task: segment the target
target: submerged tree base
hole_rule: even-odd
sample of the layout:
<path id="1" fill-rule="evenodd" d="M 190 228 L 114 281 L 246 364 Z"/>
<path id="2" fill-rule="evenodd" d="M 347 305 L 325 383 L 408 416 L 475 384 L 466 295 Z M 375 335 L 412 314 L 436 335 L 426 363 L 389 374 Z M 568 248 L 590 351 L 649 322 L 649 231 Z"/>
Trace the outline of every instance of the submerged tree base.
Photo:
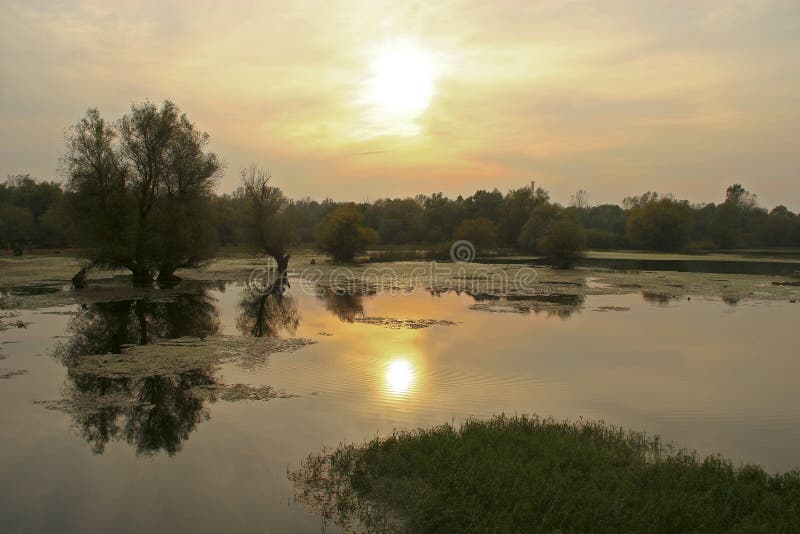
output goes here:
<path id="1" fill-rule="evenodd" d="M 358 525 L 370 531 L 455 532 L 607 531 L 668 532 L 695 531 L 790 532 L 800 524 L 800 472 L 771 476 L 756 466 L 735 467 L 731 462 L 716 455 L 701 460 L 693 453 L 677 451 L 657 438 L 593 422 L 560 422 L 536 418 L 499 416 L 487 421 L 469 421 L 457 429 L 449 425 L 376 439 L 361 446 L 342 445 L 334 451 L 309 456 L 298 471 L 290 473 L 300 500 L 346 527 Z"/>

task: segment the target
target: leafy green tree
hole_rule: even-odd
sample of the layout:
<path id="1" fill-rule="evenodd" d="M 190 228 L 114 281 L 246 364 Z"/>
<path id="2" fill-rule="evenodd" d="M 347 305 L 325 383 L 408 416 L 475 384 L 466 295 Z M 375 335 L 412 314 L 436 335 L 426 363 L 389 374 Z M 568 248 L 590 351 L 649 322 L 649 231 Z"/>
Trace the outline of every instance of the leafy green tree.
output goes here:
<path id="1" fill-rule="evenodd" d="M 73 217 L 82 242 L 92 248 L 91 264 L 132 270 L 134 282 L 150 282 L 157 272 L 162 279 L 174 279 L 174 269 L 198 265 L 212 255 L 212 226 L 203 222 L 220 165 L 215 154 L 205 152 L 209 136 L 198 131 L 173 103 L 165 101 L 160 109 L 150 102 L 131 106 L 131 111 L 115 125 L 106 122 L 96 109 L 90 109 L 85 117 L 73 126 L 67 138 L 64 169 L 67 176 Z"/>
<path id="2" fill-rule="evenodd" d="M 377 242 L 377 233 L 372 229 L 363 225 L 363 216 L 356 208 L 354 204 L 347 204 L 339 207 L 329 214 L 325 218 L 318 228 L 317 235 L 317 244 L 320 250 L 329 253 L 336 261 L 352 261 L 356 254 L 365 251 L 367 247 Z"/>
<path id="3" fill-rule="evenodd" d="M 425 241 L 432 243 L 441 243 L 445 242 L 451 238 L 453 233 L 464 217 L 464 208 L 463 201 L 460 197 L 455 201 L 443 196 L 442 193 L 436 193 L 432 195 L 421 199 L 421 203 L 424 207 L 423 218 L 423 225 L 425 229 Z"/>
<path id="4" fill-rule="evenodd" d="M 661 251 L 678 251 L 684 248 L 691 234 L 693 219 L 692 211 L 687 202 L 680 202 L 668 197 L 660 197 L 656 196 L 647 200 L 645 204 L 631 209 L 628 217 L 627 228 L 627 235 L 630 242 L 634 247 L 643 249 Z"/>
<path id="5" fill-rule="evenodd" d="M 33 215 L 28 209 L 16 206 L 0 206 L 0 243 L 9 248 L 13 249 L 15 255 L 22 255 L 23 247 L 30 242 L 33 237 L 35 229 Z"/>
<path id="6" fill-rule="evenodd" d="M 498 226 L 501 240 L 505 245 L 514 245 L 517 241 L 522 228 L 530 216 L 531 212 L 536 204 L 536 200 L 533 193 L 529 187 L 526 187 L 509 191 L 505 198 L 501 207 Z"/>
<path id="7" fill-rule="evenodd" d="M 453 240 L 465 240 L 470 241 L 479 253 L 495 246 L 497 241 L 497 234 L 493 224 L 489 219 L 482 217 L 472 219 L 467 219 L 462 222 L 455 231 L 453 235 Z"/>
<path id="8" fill-rule="evenodd" d="M 496 221 L 503 203 L 503 195 L 497 188 L 491 191 L 479 190 L 464 201 L 465 211 L 465 216 L 469 218 L 485 218 L 491 221 Z"/>
<path id="9" fill-rule="evenodd" d="M 742 243 L 743 234 L 747 229 L 748 218 L 754 211 L 757 206 L 757 198 L 739 184 L 733 184 L 726 189 L 726 200 L 718 206 L 710 226 L 711 237 L 720 248 L 727 249 L 734 248 Z"/>
<path id="10" fill-rule="evenodd" d="M 794 214 L 785 207 L 781 205 L 776 207 L 767 214 L 763 214 L 759 216 L 754 231 L 756 241 L 759 245 L 784 247 L 800 245 L 800 216 Z"/>
<path id="11" fill-rule="evenodd" d="M 59 208 L 63 203 L 63 192 L 60 183 L 34 180 L 29 174 L 9 176 L 0 186 L 0 207 L 16 208 L 25 212 L 21 219 L 16 221 L 5 222 L 6 233 L 10 232 L 16 235 L 15 240 L 19 246 L 24 243 L 27 247 L 43 246 L 56 246 L 63 245 L 66 238 L 64 230 L 66 226 L 62 220 L 55 224 Z M 9 241 L 0 235 L 0 242 L 7 246 L 11 246 Z M 19 254 L 22 249 L 16 246 L 15 251 Z"/>
<path id="12" fill-rule="evenodd" d="M 404 199 L 383 199 L 365 207 L 365 214 L 364 221 L 367 226 L 377 229 L 380 243 L 385 244 L 400 244 L 419 243 L 425 240 L 425 231 L 423 219 L 423 208 L 415 199 L 408 198 Z"/>
<path id="13" fill-rule="evenodd" d="M 540 241 L 545 235 L 561 211 L 559 207 L 548 202 L 544 202 L 537 205 L 532 211 L 527 221 L 521 230 L 518 242 L 520 249 L 526 252 L 533 253 L 540 253 Z"/>
<path id="14" fill-rule="evenodd" d="M 586 236 L 580 223 L 574 215 L 564 210 L 550 225 L 539 243 L 540 252 L 548 256 L 559 268 L 570 268 L 582 256 L 586 246 Z"/>

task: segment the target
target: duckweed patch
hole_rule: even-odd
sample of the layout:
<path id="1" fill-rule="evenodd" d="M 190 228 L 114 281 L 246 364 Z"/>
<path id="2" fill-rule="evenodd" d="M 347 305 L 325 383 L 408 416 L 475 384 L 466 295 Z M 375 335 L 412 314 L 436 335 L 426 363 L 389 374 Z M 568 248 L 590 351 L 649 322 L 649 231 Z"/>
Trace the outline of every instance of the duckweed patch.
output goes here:
<path id="1" fill-rule="evenodd" d="M 379 326 L 395 329 L 418 329 L 427 328 L 433 326 L 452 326 L 458 323 L 448 320 L 426 319 L 400 319 L 388 317 L 356 317 L 353 322 L 364 324 Z"/>
<path id="2" fill-rule="evenodd" d="M 617 312 L 621 312 L 630 311 L 630 307 L 616 306 L 600 306 L 594 309 L 594 311 L 605 312 L 612 311 Z"/>
<path id="3" fill-rule="evenodd" d="M 18 370 L 8 371 L 0 369 L 0 379 L 9 379 L 18 376 L 23 375 L 28 373 L 28 370 L 22 369 Z"/>
<path id="4" fill-rule="evenodd" d="M 278 352 L 292 352 L 314 342 L 308 339 L 290 338 L 245 338 L 230 336 L 212 336 L 203 340 L 195 338 L 179 338 L 146 345 L 130 345 L 124 346 L 121 354 L 83 355 L 70 361 L 70 373 L 77 375 L 89 375 L 94 377 L 114 379 L 127 378 L 139 378 L 166 375 L 175 375 L 198 369 L 211 367 L 226 361 L 244 362 Z"/>

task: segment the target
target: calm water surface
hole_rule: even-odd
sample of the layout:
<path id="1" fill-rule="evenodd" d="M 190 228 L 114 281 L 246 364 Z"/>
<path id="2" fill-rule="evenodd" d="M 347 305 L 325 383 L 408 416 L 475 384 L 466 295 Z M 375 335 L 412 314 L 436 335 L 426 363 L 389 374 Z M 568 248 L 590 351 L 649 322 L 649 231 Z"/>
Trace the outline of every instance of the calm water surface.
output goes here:
<path id="1" fill-rule="evenodd" d="M 579 311 L 534 302 L 515 313 L 503 313 L 504 302 L 484 301 L 453 293 L 434 296 L 422 291 L 402 296 L 311 296 L 294 290 L 279 303 L 247 302 L 240 284 L 216 285 L 164 302 L 122 302 L 21 312 L 29 328 L 0 333 L 0 369 L 29 371 L 0 381 L 0 426 L 3 430 L 0 479 L 4 491 L 0 506 L 4 531 L 213 530 L 291 532 L 335 530 L 295 500 L 286 473 L 310 452 L 345 441 L 359 442 L 379 434 L 500 413 L 532 413 L 559 418 L 586 417 L 661 435 L 681 446 L 761 464 L 771 472 L 800 467 L 799 321 L 800 305 L 774 302 L 728 304 L 714 299 L 666 300 L 647 295 L 601 296 L 572 299 Z M 296 351 L 234 361 L 211 370 L 190 370 L 171 380 L 156 377 L 136 382 L 80 376 L 68 368 L 81 354 L 109 352 L 153 338 L 213 335 L 275 335 L 307 338 L 317 342 Z M 188 388 L 217 380 L 230 384 L 267 385 L 295 396 L 264 401 L 204 401 L 187 394 Z M 39 402 L 66 398 L 77 390 L 91 393 L 90 400 L 100 406 L 107 399 L 147 400 L 149 407 L 81 413 L 77 410 L 51 410 Z M 357 322 L 365 317 L 454 321 L 422 328 L 394 328 Z"/>

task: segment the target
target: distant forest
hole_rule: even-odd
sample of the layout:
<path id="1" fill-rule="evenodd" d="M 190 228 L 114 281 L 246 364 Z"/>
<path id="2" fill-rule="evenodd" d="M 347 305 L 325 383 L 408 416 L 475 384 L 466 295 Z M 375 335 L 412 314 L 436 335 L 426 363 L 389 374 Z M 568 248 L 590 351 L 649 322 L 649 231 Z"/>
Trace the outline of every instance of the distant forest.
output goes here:
<path id="1" fill-rule="evenodd" d="M 547 192 L 539 187 L 535 192 L 526 186 L 503 193 L 497 189 L 479 190 L 467 197 L 448 198 L 439 193 L 411 198 L 380 199 L 367 203 L 355 203 L 355 208 L 363 217 L 363 224 L 377 232 L 377 245 L 396 246 L 436 246 L 458 238 L 471 238 L 481 250 L 504 249 L 532 252 L 532 234 L 537 223 L 558 213 L 574 217 L 584 229 L 588 249 L 630 249 L 665 251 L 696 251 L 722 249 L 770 247 L 800 247 L 800 216 L 781 206 L 768 210 L 759 206 L 755 196 L 736 184 L 728 188 L 721 203 L 696 204 L 655 193 L 626 197 L 621 205 L 607 204 L 592 206 L 584 190 L 576 193 L 567 207 L 552 203 Z M 0 186 L 0 243 L 5 248 L 55 248 L 83 246 L 73 217 L 81 215 L 70 213 L 71 193 L 59 182 L 33 179 L 30 175 L 9 176 Z M 241 246 L 246 243 L 245 194 L 240 187 L 231 194 L 211 195 L 203 216 L 214 226 L 218 246 Z M 322 220 L 338 207 L 351 203 L 304 198 L 287 201 L 286 216 L 299 244 L 313 245 Z"/>
<path id="2" fill-rule="evenodd" d="M 240 186 L 230 195 L 213 193 L 222 170 L 218 156 L 206 150 L 209 140 L 171 101 L 159 107 L 149 102 L 131 106 L 130 112 L 116 121 L 107 121 L 94 109 L 69 129 L 61 168 L 66 182 L 38 180 L 28 175 L 9 176 L 0 186 L 0 246 L 21 254 L 31 248 L 77 248 L 93 250 L 93 264 L 126 267 L 148 278 L 155 271 L 169 277 L 176 268 L 191 266 L 217 253 L 219 247 L 248 246 L 288 262 L 287 250 L 291 247 L 315 245 L 338 259 L 347 260 L 368 247 L 441 250 L 454 240 L 469 239 L 481 253 L 513 251 L 557 256 L 563 252 L 565 262 L 582 249 L 625 249 L 698 252 L 706 250 L 769 247 L 800 247 L 800 217 L 781 205 L 769 210 L 759 206 L 755 195 L 736 183 L 721 192 L 719 203 L 700 204 L 653 192 L 627 197 L 620 204 L 591 205 L 587 191 L 576 191 L 567 207 L 553 202 L 543 188 L 522 187 L 508 191 L 482 189 L 465 198 L 449 198 L 439 193 L 358 203 L 329 200 L 289 199 L 273 184 L 268 172 L 253 166 L 242 170 Z"/>
<path id="3" fill-rule="evenodd" d="M 547 192 L 540 188 L 533 192 L 528 186 L 503 193 L 497 189 L 479 190 L 467 197 L 448 198 L 439 193 L 411 198 L 380 199 L 369 203 L 356 203 L 355 208 L 363 215 L 363 224 L 375 230 L 378 245 L 437 245 L 462 237 L 472 237 L 481 249 L 505 248 L 528 252 L 526 238 L 538 218 L 562 211 L 575 217 L 584 229 L 588 249 L 631 249 L 674 251 L 769 247 L 800 247 L 800 217 L 781 205 L 770 210 L 758 206 L 755 196 L 738 185 L 729 187 L 722 203 L 696 204 L 655 193 L 626 197 L 621 205 L 607 204 L 591 206 L 585 191 L 576 192 L 567 208 L 551 202 Z M 81 247 L 81 243 L 69 210 L 70 194 L 60 182 L 36 180 L 29 175 L 10 176 L 0 186 L 0 242 L 4 248 Z M 212 195 L 204 216 L 212 220 L 219 246 L 239 245 L 245 243 L 244 194 L 241 188 L 232 194 Z M 304 198 L 287 201 L 286 214 L 300 243 L 313 244 L 320 223 L 339 206 L 350 203 Z"/>

